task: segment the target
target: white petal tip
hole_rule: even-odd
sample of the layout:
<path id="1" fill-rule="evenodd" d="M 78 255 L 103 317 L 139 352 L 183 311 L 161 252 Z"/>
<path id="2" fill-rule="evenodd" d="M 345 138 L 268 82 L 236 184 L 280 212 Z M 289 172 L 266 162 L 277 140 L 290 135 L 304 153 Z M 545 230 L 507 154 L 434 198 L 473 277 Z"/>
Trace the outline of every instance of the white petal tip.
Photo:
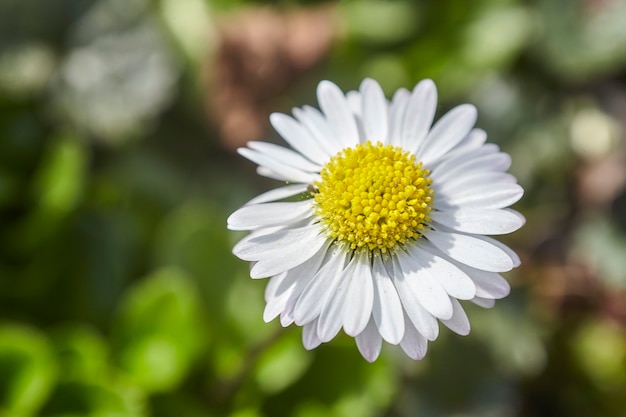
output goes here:
<path id="1" fill-rule="evenodd" d="M 324 80 L 320 81 L 317 87 L 317 91 L 318 95 L 320 95 L 324 94 L 330 90 L 339 90 L 339 87 L 334 83 L 328 80 Z"/>
<path id="2" fill-rule="evenodd" d="M 518 221 L 518 226 L 516 230 L 522 227 L 526 224 L 526 219 L 524 215 L 517 211 L 516 210 L 508 209 L 508 211 L 509 211 L 517 217 Z"/>
<path id="3" fill-rule="evenodd" d="M 321 345 L 322 343 L 320 340 L 319 343 L 313 344 L 303 344 L 304 349 L 308 351 L 314 350 L 315 349 Z"/>
<path id="4" fill-rule="evenodd" d="M 428 78 L 420 81 L 416 86 L 416 89 L 418 86 L 422 88 L 436 89 L 436 85 L 432 79 L 428 79 Z"/>
<path id="5" fill-rule="evenodd" d="M 361 91 L 366 88 L 374 87 L 376 88 L 380 88 L 380 84 L 375 80 L 371 78 L 365 78 L 361 83 L 359 88 Z"/>
<path id="6" fill-rule="evenodd" d="M 251 268 L 250 273 L 250 277 L 253 279 L 262 279 L 267 278 L 271 275 L 269 275 L 264 271 L 262 269 L 264 265 L 262 263 L 261 266 L 257 268 L 257 265 L 261 264 L 260 263 L 260 262 L 258 262 Z"/>
<path id="7" fill-rule="evenodd" d="M 451 329 L 454 333 L 460 336 L 467 336 L 470 334 L 470 330 L 472 330 L 468 327 L 467 329 Z"/>
<path id="8" fill-rule="evenodd" d="M 457 107 L 458 111 L 462 112 L 468 116 L 466 117 L 470 117 L 477 118 L 478 111 L 475 105 L 467 103 L 463 104 L 462 104 Z"/>
<path id="9" fill-rule="evenodd" d="M 372 363 L 376 361 L 380 354 L 381 350 L 381 344 L 374 344 L 360 343 L 362 344 L 357 343 L 358 349 L 362 356 L 367 362 Z"/>
<path id="10" fill-rule="evenodd" d="M 399 332 L 395 334 L 390 335 L 386 335 L 383 337 L 386 342 L 392 345 L 399 345 L 402 340 L 404 336 L 404 329 L 402 329 L 402 332 Z"/>
<path id="11" fill-rule="evenodd" d="M 364 354 L 362 351 L 361 353 L 363 357 L 367 362 L 371 363 L 375 362 L 379 355 L 379 353 L 368 353 Z"/>
<path id="12" fill-rule="evenodd" d="M 270 312 L 264 312 L 263 316 L 263 320 L 265 323 L 269 323 L 275 319 L 278 315 Z"/>

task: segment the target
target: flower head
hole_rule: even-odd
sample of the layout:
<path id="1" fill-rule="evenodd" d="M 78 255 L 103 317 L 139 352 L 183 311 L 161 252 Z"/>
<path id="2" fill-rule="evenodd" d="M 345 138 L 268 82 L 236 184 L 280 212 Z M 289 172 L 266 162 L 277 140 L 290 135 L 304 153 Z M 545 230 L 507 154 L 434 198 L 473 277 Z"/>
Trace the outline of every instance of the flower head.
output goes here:
<path id="1" fill-rule="evenodd" d="M 323 80 L 316 90 L 321 111 L 309 106 L 293 109 L 294 118 L 281 114 L 271 114 L 270 123 L 294 150 L 268 143 L 252 142 L 238 152 L 258 165 L 259 174 L 288 183 L 284 186 L 259 195 L 228 218 L 229 229 L 252 231 L 232 249 L 237 257 L 252 262 L 251 278 L 268 278 L 264 319 L 268 322 L 279 316 L 283 327 L 294 323 L 303 327 L 303 345 L 309 350 L 331 340 L 342 330 L 356 339 L 357 347 L 367 361 L 376 360 L 383 341 L 401 346 L 409 357 L 420 360 L 426 353 L 428 342 L 438 338 L 438 320 L 457 334 L 466 335 L 470 330 L 469 320 L 458 300 L 468 300 L 487 308 L 509 293 L 509 285 L 500 274 L 519 266 L 520 260 L 512 250 L 488 236 L 514 232 L 525 223 L 522 215 L 507 207 L 521 199 L 523 191 L 512 175 L 505 173 L 512 160 L 495 145 L 486 143 L 486 132 L 473 128 L 478 112 L 469 103 L 455 107 L 433 124 L 437 101 L 436 85 L 430 80 L 421 81 L 412 92 L 400 88 L 389 103 L 376 81 L 365 79 L 358 90 L 345 94 L 333 83 Z"/>

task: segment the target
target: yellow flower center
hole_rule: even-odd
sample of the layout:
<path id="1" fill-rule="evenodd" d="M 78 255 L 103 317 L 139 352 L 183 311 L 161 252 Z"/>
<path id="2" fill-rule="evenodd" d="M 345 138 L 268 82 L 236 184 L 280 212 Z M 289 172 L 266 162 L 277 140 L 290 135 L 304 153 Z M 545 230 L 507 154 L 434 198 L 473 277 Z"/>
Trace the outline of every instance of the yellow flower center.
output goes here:
<path id="1" fill-rule="evenodd" d="M 353 250 L 360 249 L 379 250 L 383 253 L 405 244 L 406 240 L 413 240 L 421 237 L 425 222 L 429 221 L 429 215 L 433 198 L 433 190 L 429 187 L 432 181 L 428 176 L 430 172 L 422 167 L 422 162 L 416 162 L 415 156 L 398 147 L 369 142 L 345 149 L 333 157 L 324 167 L 321 172 L 321 180 L 316 183 L 317 191 L 314 195 L 316 206 L 316 213 L 329 236 Z"/>

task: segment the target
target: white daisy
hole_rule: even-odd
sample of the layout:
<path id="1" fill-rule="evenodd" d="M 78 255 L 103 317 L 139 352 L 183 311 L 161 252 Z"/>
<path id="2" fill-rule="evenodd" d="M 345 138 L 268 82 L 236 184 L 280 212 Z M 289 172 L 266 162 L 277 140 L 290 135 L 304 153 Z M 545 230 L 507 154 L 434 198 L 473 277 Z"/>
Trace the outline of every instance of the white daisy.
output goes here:
<path id="1" fill-rule="evenodd" d="M 469 300 L 487 309 L 511 290 L 500 274 L 519 265 L 518 255 L 501 243 L 487 236 L 513 232 L 524 224 L 524 216 L 506 207 L 518 201 L 524 192 L 514 177 L 506 173 L 512 160 L 494 144 L 485 144 L 486 132 L 473 128 L 477 115 L 475 106 L 464 104 L 454 108 L 433 124 L 437 101 L 436 87 L 430 79 L 420 82 L 412 92 L 400 88 L 389 103 L 375 80 L 365 79 L 358 90 L 344 94 L 335 84 L 323 80 L 316 91 L 321 111 L 309 106 L 293 109 L 294 118 L 278 113 L 270 115 L 271 124 L 294 150 L 263 142 L 251 142 L 238 153 L 258 164 L 258 173 L 289 184 L 260 195 L 232 214 L 227 221 L 229 229 L 252 231 L 233 248 L 234 255 L 252 263 L 251 278 L 270 278 L 265 294 L 264 320 L 268 322 L 279 316 L 282 325 L 303 325 L 303 345 L 309 350 L 331 340 L 342 330 L 354 338 L 365 360 L 374 361 L 380 353 L 382 340 L 394 345 L 399 344 L 409 357 L 420 360 L 426 354 L 427 342 L 438 338 L 438 321 L 462 336 L 470 332 L 470 323 L 458 300 Z"/>

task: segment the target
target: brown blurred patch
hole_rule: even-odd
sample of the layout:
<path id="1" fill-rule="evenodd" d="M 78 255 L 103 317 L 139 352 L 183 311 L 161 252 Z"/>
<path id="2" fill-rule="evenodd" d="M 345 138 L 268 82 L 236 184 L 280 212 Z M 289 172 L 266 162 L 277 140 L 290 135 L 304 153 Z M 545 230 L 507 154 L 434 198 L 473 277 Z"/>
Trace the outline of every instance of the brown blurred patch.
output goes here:
<path id="1" fill-rule="evenodd" d="M 626 150 L 623 146 L 602 157 L 579 161 L 572 171 L 572 195 L 571 213 L 564 213 L 562 223 L 555 225 L 546 224 L 544 230 L 545 236 L 530 249 L 530 256 L 524 260 L 523 268 L 532 296 L 540 310 L 560 320 L 594 315 L 617 323 L 626 328 L 626 291 L 608 285 L 601 272 L 587 256 L 574 243 L 574 234 L 588 219 L 600 216 L 608 216 L 617 198 L 623 194 L 626 187 Z"/>
<path id="2" fill-rule="evenodd" d="M 252 7 L 222 18 L 218 25 L 220 41 L 209 71 L 209 85 L 207 89 L 207 104 L 209 116 L 216 125 L 224 146 L 233 150 L 244 145 L 247 141 L 259 139 L 264 135 L 273 100 L 326 57 L 339 32 L 338 20 L 332 5 L 287 11 L 266 7 Z"/>
<path id="3" fill-rule="evenodd" d="M 530 272 L 531 284 L 530 288 L 534 299 L 538 301 L 540 308 L 545 310 L 552 316 L 564 316 L 585 314 L 594 311 L 597 307 L 601 294 L 601 289 L 599 281 L 585 265 L 577 262 L 563 263 L 554 261 L 536 264 L 526 269 Z"/>
<path id="4" fill-rule="evenodd" d="M 619 149 L 619 150 L 601 158 L 584 163 L 580 165 L 576 173 L 576 180 L 578 199 L 584 209 L 606 209 L 626 187 L 626 151 Z"/>
<path id="5" fill-rule="evenodd" d="M 626 328 L 626 291 L 608 287 L 603 281 L 596 270 L 586 263 L 585 259 L 574 251 L 570 250 L 567 259 L 546 258 L 535 260 L 532 257 L 525 259 L 518 274 L 525 277 L 534 307 L 544 316 L 552 317 L 560 321 L 576 320 L 591 316 L 595 316 L 612 322 Z"/>

